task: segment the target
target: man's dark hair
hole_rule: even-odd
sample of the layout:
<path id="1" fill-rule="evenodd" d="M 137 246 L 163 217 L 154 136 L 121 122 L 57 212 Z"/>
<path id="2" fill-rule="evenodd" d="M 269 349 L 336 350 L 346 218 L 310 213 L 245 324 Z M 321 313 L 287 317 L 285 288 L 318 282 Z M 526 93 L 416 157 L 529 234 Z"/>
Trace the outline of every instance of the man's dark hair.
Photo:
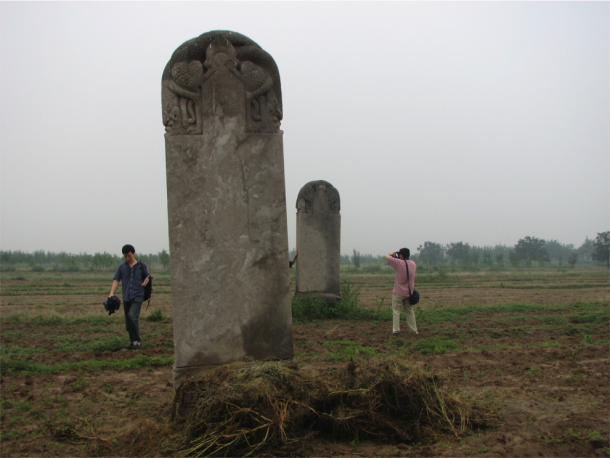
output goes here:
<path id="1" fill-rule="evenodd" d="M 135 248 L 132 246 L 134 245 L 127 244 L 122 247 L 122 253 L 124 254 L 131 253 L 135 254 Z"/>
<path id="2" fill-rule="evenodd" d="M 410 256 L 410 250 L 407 248 L 401 248 L 399 251 L 399 255 L 400 253 L 403 257 L 403 259 L 408 260 Z"/>

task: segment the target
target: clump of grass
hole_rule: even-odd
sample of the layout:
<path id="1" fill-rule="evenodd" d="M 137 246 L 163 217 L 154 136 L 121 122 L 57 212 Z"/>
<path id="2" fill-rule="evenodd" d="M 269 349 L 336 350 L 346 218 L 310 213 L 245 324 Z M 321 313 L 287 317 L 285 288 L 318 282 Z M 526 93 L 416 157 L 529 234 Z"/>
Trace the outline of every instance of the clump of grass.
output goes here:
<path id="1" fill-rule="evenodd" d="M 292 317 L 294 322 L 308 322 L 316 320 L 321 320 L 326 318 L 325 310 L 329 307 L 322 299 L 311 297 L 300 297 L 298 296 L 293 298 L 292 303 Z"/>
<path id="2" fill-rule="evenodd" d="M 293 299 L 292 304 L 292 314 L 294 322 L 308 322 L 316 320 L 331 319 L 371 319 L 376 320 L 382 317 L 387 318 L 387 311 L 377 311 L 365 308 L 359 307 L 360 290 L 352 283 L 348 281 L 341 282 L 341 299 L 332 305 L 329 305 L 322 299 L 310 296 L 298 296 Z"/>
<path id="3" fill-rule="evenodd" d="M 586 333 L 584 334 L 583 335 L 583 344 L 586 345 L 592 345 L 594 342 L 591 335 Z"/>
<path id="4" fill-rule="evenodd" d="M 25 333 L 18 331 L 4 331 L 3 333 L 2 331 L 2 336 L 6 338 L 20 338 L 25 336 Z"/>
<path id="5" fill-rule="evenodd" d="M 433 337 L 431 338 L 418 340 L 414 345 L 414 349 L 419 351 L 424 354 L 443 354 L 449 352 L 455 351 L 459 351 L 460 349 L 459 345 L 454 342 L 453 340 L 442 337 Z"/>
<path id="6" fill-rule="evenodd" d="M 66 342 L 56 345 L 54 349 L 58 351 L 75 352 L 83 352 L 92 350 L 96 353 L 102 353 L 106 351 L 115 352 L 127 347 L 127 344 L 125 340 L 117 336 L 113 336 L 105 340 L 97 340 L 90 342 L 82 342 L 77 338 L 73 339 L 71 338 Z"/>
<path id="7" fill-rule="evenodd" d="M 535 366 L 533 366 L 526 371 L 526 375 L 530 377 L 536 376 L 540 374 L 541 374 L 542 371 L 543 370 Z"/>
<path id="8" fill-rule="evenodd" d="M 90 360 L 66 363 L 48 364 L 33 362 L 23 359 L 14 358 L 10 359 L 4 357 L 0 358 L 0 376 L 24 375 L 37 375 L 63 373 L 68 372 L 77 371 L 91 372 L 103 370 L 128 370 L 142 368 L 171 366 L 174 360 L 173 356 L 169 357 L 158 357 L 142 355 L 128 359 L 104 361 Z"/>
<path id="9" fill-rule="evenodd" d="M 144 318 L 147 321 L 151 322 L 155 322 L 162 321 L 164 318 L 163 313 L 161 309 L 157 308 L 158 309 L 155 309 L 148 315 Z"/>
<path id="10" fill-rule="evenodd" d="M 30 347 L 22 347 L 22 346 L 9 343 L 3 344 L 0 348 L 0 353 L 3 357 L 7 357 L 27 355 L 32 355 L 37 354 L 41 351 L 39 349 Z"/>
<path id="11" fill-rule="evenodd" d="M 378 354 L 376 350 L 371 347 L 363 347 L 361 343 L 350 341 L 327 341 L 322 345 L 326 347 L 337 347 L 327 354 L 326 359 L 332 362 L 345 362 L 353 360 L 367 359 Z"/>
<path id="12" fill-rule="evenodd" d="M 184 430 L 184 441 L 178 456 L 221 456 L 299 455 L 300 445 L 313 434 L 345 441 L 371 440 L 384 443 L 388 442 L 429 443 L 443 437 L 456 436 L 467 431 L 471 426 L 488 424 L 494 417 L 482 407 L 462 401 L 445 392 L 442 387 L 442 380 L 438 375 L 408 364 L 398 357 L 386 357 L 383 361 L 375 359 L 357 364 L 350 361 L 345 369 L 338 371 L 325 380 L 299 370 L 289 362 L 237 363 L 216 368 L 209 368 L 184 380 L 176 392 L 174 422 Z"/>
<path id="13" fill-rule="evenodd" d="M 59 326 L 82 325 L 97 325 L 108 324 L 113 318 L 108 316 L 107 314 L 93 315 L 83 315 L 79 316 L 71 315 L 62 315 L 58 313 L 52 313 L 37 315 L 31 315 L 27 313 L 14 313 L 6 317 L 2 317 L 2 322 L 25 324 L 25 323 L 37 326 Z"/>

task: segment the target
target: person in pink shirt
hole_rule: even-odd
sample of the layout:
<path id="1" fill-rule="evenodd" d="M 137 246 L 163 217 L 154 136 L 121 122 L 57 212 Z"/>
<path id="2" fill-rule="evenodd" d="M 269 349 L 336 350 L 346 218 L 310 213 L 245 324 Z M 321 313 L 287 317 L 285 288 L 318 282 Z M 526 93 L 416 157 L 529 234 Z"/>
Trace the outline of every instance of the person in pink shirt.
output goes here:
<path id="1" fill-rule="evenodd" d="M 416 334 L 418 334 L 415 316 L 413 308 L 409 302 L 409 297 L 414 288 L 415 275 L 417 267 L 413 261 L 409 260 L 410 254 L 410 250 L 406 248 L 402 248 L 398 251 L 389 253 L 384 257 L 388 260 L 388 264 L 396 271 L 396 275 L 392 298 L 393 320 L 393 335 L 397 336 L 400 335 L 400 316 L 401 312 L 404 308 L 409 329 Z M 408 273 L 409 281 L 407 284 L 407 264 L 408 266 Z"/>

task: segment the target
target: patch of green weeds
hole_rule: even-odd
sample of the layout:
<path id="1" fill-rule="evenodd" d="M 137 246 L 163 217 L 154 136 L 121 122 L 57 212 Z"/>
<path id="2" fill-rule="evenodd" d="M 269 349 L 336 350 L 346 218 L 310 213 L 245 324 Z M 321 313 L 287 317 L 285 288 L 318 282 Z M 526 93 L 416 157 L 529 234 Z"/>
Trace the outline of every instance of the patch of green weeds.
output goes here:
<path id="1" fill-rule="evenodd" d="M 93 334 L 106 332 L 109 331 L 105 328 L 98 326 L 91 326 L 93 327 L 88 327 L 83 330 L 84 333 L 87 334 Z"/>
<path id="2" fill-rule="evenodd" d="M 563 330 L 562 334 L 570 336 L 574 336 L 579 334 L 581 332 L 580 331 L 579 327 L 572 325 L 568 324 L 563 327 L 562 332 Z"/>
<path id="3" fill-rule="evenodd" d="M 16 331 L 4 331 L 2 334 L 3 337 L 8 338 L 21 338 L 25 336 L 26 335 L 22 332 Z"/>
<path id="4" fill-rule="evenodd" d="M 543 441 L 548 444 L 559 444 L 568 443 L 576 441 L 589 440 L 600 436 L 599 432 L 588 430 L 586 434 L 580 430 L 573 430 L 572 428 L 568 428 L 562 435 L 557 436 L 551 433 L 545 434 L 536 433 L 536 436 L 538 439 Z"/>
<path id="5" fill-rule="evenodd" d="M 20 401 L 16 401 L 14 405 L 15 409 L 16 410 L 20 412 L 26 412 L 30 410 L 31 406 L 29 402 L 24 400 Z"/>
<path id="6" fill-rule="evenodd" d="M 531 377 L 539 375 L 542 371 L 543 370 L 535 366 L 530 367 L 525 373 L 527 376 Z"/>
<path id="7" fill-rule="evenodd" d="M 407 346 L 406 345 L 406 341 L 403 339 L 392 339 L 391 342 L 391 344 L 399 348 Z"/>
<path id="8" fill-rule="evenodd" d="M 161 309 L 157 308 L 158 309 L 155 309 L 148 315 L 144 318 L 147 321 L 152 322 L 156 322 L 161 321 L 165 318 Z"/>
<path id="9" fill-rule="evenodd" d="M 587 323 L 603 323 L 604 321 L 608 322 L 608 313 L 598 312 L 600 313 L 588 312 L 584 312 L 576 315 L 569 316 L 569 321 L 574 324 Z"/>
<path id="10" fill-rule="evenodd" d="M 531 335 L 531 326 L 520 326 L 516 327 L 512 327 L 507 330 L 507 334 L 508 333 L 510 337 L 524 337 L 530 335 Z"/>
<path id="11" fill-rule="evenodd" d="M 352 359 L 356 360 L 361 359 L 366 359 L 377 355 L 377 351 L 371 347 L 348 347 L 332 352 L 327 355 L 327 360 L 335 362 L 344 362 L 348 361 Z"/>
<path id="12" fill-rule="evenodd" d="M 510 315 L 505 318 L 505 321 L 517 321 L 522 322 L 527 321 L 529 317 L 527 315 L 520 313 L 516 313 Z"/>
<path id="13" fill-rule="evenodd" d="M 77 379 L 77 380 L 72 383 L 71 386 L 74 390 L 79 391 L 83 389 L 85 385 L 85 380 L 82 376 L 78 378 Z"/>
<path id="14" fill-rule="evenodd" d="M 590 334 L 583 334 L 583 344 L 586 345 L 591 345 L 594 343 L 592 338 Z"/>
<path id="15" fill-rule="evenodd" d="M 105 351 L 115 352 L 128 347 L 124 339 L 117 336 L 111 337 L 105 340 L 98 340 L 90 342 L 82 342 L 79 340 L 75 341 L 73 336 L 70 337 L 73 339 L 55 346 L 54 350 L 58 351 L 75 352 L 83 352 L 91 350 L 97 353 L 101 353 Z"/>
<path id="16" fill-rule="evenodd" d="M 477 456 L 482 455 L 488 452 L 489 449 L 485 447 L 481 447 L 475 450 L 466 449 L 464 450 L 464 454 L 467 456 Z"/>
<path id="17" fill-rule="evenodd" d="M 91 360 L 75 362 L 69 362 L 53 364 L 47 364 L 32 362 L 22 359 L 12 359 L 2 360 L 0 366 L 0 375 L 4 376 L 19 375 L 35 375 L 64 373 L 74 371 L 93 372 L 103 370 L 129 370 L 143 368 L 171 366 L 174 360 L 173 356 L 167 357 L 163 357 L 147 356 L 141 354 L 133 358 L 121 360 L 100 361 L 96 360 Z"/>
<path id="18" fill-rule="evenodd" d="M 53 316 L 43 315 L 36 315 L 32 316 L 26 313 L 19 314 L 12 314 L 2 319 L 3 322 L 25 324 L 31 324 L 37 326 L 60 326 L 83 325 L 99 325 L 108 324 L 111 319 L 104 315 L 90 315 L 71 317 L 66 317 L 58 315 Z"/>
<path id="19" fill-rule="evenodd" d="M 561 347 L 563 346 L 560 342 L 550 341 L 546 341 L 539 345 L 542 348 Z M 533 348 L 537 347 L 534 344 Z"/>
<path id="20" fill-rule="evenodd" d="M 465 338 L 465 334 L 466 332 L 464 329 L 460 328 L 444 328 L 444 329 L 439 332 L 439 333 L 443 335 L 450 339 L 456 339 L 461 340 Z M 435 333 L 433 329 L 431 327 L 431 333 Z"/>
<path id="21" fill-rule="evenodd" d="M 292 301 L 292 314 L 294 322 L 309 322 L 317 320 L 332 319 L 369 319 L 373 320 L 390 319 L 392 312 L 388 310 L 377 311 L 370 309 L 359 307 L 360 290 L 352 283 L 348 281 L 341 282 L 341 300 L 332 305 L 326 304 L 323 300 L 313 297 L 295 297 Z"/>
<path id="22" fill-rule="evenodd" d="M 338 347 L 327 354 L 326 359 L 331 362 L 345 362 L 351 360 L 364 359 L 369 358 L 378 354 L 376 350 L 371 347 L 363 347 L 360 343 L 351 341 L 327 341 L 322 345 L 329 347 Z"/>
<path id="23" fill-rule="evenodd" d="M 1 436 L 2 440 L 11 440 L 16 441 L 24 437 L 27 433 L 23 431 L 16 429 L 13 430 L 5 433 L 6 432 L 1 432 Z"/>
<path id="24" fill-rule="evenodd" d="M 0 349 L 0 355 L 4 357 L 20 356 L 29 355 L 34 355 L 40 352 L 37 348 L 28 347 L 24 347 L 17 345 L 8 343 L 1 346 Z"/>
<path id="25" fill-rule="evenodd" d="M 477 346 L 469 347 L 465 348 L 466 351 L 483 351 L 485 350 L 490 351 L 499 350 L 505 348 L 505 346 L 501 345 L 475 345 Z"/>
<path id="26" fill-rule="evenodd" d="M 495 328 L 491 328 L 493 329 L 489 329 L 485 330 L 488 335 L 492 338 L 497 339 L 504 337 L 505 335 L 503 331 L 503 330 Z"/>
<path id="27" fill-rule="evenodd" d="M 543 322 L 548 323 L 560 323 L 562 324 L 566 322 L 566 317 L 562 316 L 542 316 L 538 317 L 538 319 Z"/>
<path id="28" fill-rule="evenodd" d="M 361 343 L 352 341 L 327 341 L 322 344 L 324 346 L 347 346 L 345 347 L 354 346 L 361 346 Z"/>
<path id="29" fill-rule="evenodd" d="M 443 354 L 447 352 L 459 351 L 460 349 L 459 345 L 454 342 L 453 340 L 442 337 L 433 337 L 431 338 L 418 340 L 414 345 L 414 349 L 421 352 L 423 354 Z"/>

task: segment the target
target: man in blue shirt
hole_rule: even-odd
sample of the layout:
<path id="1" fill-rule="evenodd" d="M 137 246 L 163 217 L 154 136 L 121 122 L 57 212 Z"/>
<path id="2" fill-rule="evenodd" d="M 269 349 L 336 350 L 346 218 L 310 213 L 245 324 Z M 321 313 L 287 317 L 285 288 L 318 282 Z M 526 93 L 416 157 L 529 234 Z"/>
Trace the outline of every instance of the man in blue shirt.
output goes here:
<path id="1" fill-rule="evenodd" d="M 148 271 L 147 266 L 135 258 L 135 248 L 130 244 L 123 246 L 122 250 L 125 260 L 119 267 L 115 273 L 109 296 L 113 296 L 119 282 L 122 281 L 122 291 L 124 306 L 126 329 L 129 334 L 132 349 L 139 349 L 141 346 L 141 339 L 139 333 L 139 317 L 144 296 L 144 288 L 149 281 L 148 276 L 145 277 L 144 271 Z"/>

